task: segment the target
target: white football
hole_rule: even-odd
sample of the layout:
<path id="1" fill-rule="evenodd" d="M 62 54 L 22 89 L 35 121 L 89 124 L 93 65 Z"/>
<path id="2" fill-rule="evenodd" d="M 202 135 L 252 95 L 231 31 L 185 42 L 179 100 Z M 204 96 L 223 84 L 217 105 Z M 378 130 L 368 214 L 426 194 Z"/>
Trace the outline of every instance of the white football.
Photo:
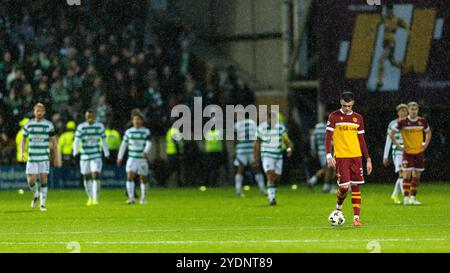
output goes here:
<path id="1" fill-rule="evenodd" d="M 343 212 L 338 210 L 333 210 L 335 211 L 332 211 L 328 218 L 329 223 L 334 226 L 339 226 L 344 224 L 345 220 L 345 218 Z"/>

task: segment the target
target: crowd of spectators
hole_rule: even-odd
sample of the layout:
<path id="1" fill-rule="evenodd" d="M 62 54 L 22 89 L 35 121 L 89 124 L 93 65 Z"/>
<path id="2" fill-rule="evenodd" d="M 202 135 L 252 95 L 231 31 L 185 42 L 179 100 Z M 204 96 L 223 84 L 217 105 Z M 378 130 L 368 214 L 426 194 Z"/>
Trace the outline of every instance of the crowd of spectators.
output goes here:
<path id="1" fill-rule="evenodd" d="M 145 114 L 147 125 L 152 131 L 153 135 L 163 135 L 170 125 L 170 109 L 180 103 L 191 105 L 195 96 L 202 96 L 204 104 L 247 104 L 254 103 L 253 93 L 242 79 L 238 78 L 235 70 L 232 66 L 224 73 L 220 73 L 212 66 L 201 60 L 191 52 L 191 47 L 195 40 L 195 36 L 189 25 L 182 24 L 178 18 L 165 14 L 147 14 L 143 16 L 127 16 L 116 22 L 114 14 L 95 14 L 91 5 L 77 7 L 74 15 L 67 9 L 52 9 L 46 6 L 47 1 L 37 0 L 21 7 L 0 7 L 0 130 L 0 164 L 7 164 L 13 152 L 7 147 L 13 147 L 14 138 L 20 127 L 18 122 L 25 117 L 32 118 L 32 106 L 39 101 L 47 106 L 46 118 L 54 123 L 58 133 L 63 133 L 66 122 L 72 120 L 78 124 L 84 120 L 84 111 L 90 108 L 95 110 L 98 120 L 122 132 L 124 131 L 132 109 L 138 108 Z"/>

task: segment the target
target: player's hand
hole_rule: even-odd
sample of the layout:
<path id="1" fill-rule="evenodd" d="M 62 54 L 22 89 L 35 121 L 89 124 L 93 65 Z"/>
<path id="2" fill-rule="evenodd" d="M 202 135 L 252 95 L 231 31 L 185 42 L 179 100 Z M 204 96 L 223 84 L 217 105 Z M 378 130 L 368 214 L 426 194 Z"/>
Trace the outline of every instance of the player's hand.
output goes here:
<path id="1" fill-rule="evenodd" d="M 367 173 L 369 176 L 372 172 L 372 163 L 370 158 L 368 158 L 366 164 Z"/>
<path id="2" fill-rule="evenodd" d="M 383 164 L 385 167 L 389 166 L 389 160 L 387 159 L 383 159 Z"/>
<path id="3" fill-rule="evenodd" d="M 293 152 L 292 150 L 293 149 L 289 147 L 288 149 L 287 147 L 287 157 L 291 157 Z"/>
<path id="4" fill-rule="evenodd" d="M 120 167 L 122 163 L 122 160 L 118 159 L 116 163 L 118 167 Z"/>
<path id="5" fill-rule="evenodd" d="M 336 161 L 334 157 L 329 158 L 327 160 L 328 168 L 336 168 Z"/>
<path id="6" fill-rule="evenodd" d="M 422 144 L 423 151 L 425 151 L 427 148 L 429 144 L 423 143 Z"/>

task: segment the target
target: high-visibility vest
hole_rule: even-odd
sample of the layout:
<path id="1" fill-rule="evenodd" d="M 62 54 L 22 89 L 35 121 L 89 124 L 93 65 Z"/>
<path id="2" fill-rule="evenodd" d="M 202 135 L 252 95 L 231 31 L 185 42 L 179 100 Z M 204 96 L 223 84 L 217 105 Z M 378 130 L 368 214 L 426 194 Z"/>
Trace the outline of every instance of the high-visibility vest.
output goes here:
<path id="1" fill-rule="evenodd" d="M 72 155 L 74 142 L 74 131 L 66 131 L 68 132 L 63 133 L 58 140 L 58 149 L 61 153 L 63 155 Z"/>
<path id="2" fill-rule="evenodd" d="M 169 155 L 183 154 L 183 141 L 181 140 L 178 141 L 174 140 L 178 137 L 182 137 L 180 131 L 176 128 L 171 128 L 167 131 L 166 136 L 166 154 Z M 178 148 L 177 150 L 177 146 L 178 144 Z"/>
<path id="3" fill-rule="evenodd" d="M 216 130 L 212 130 L 208 131 L 205 137 L 205 153 L 222 152 L 223 150 L 223 142 L 220 138 L 222 134 L 220 131 Z"/>
<path id="4" fill-rule="evenodd" d="M 121 137 L 118 131 L 114 129 L 106 129 L 105 131 L 107 142 L 109 149 L 110 150 L 114 151 L 118 151 L 120 149 L 121 141 Z"/>
<path id="5" fill-rule="evenodd" d="M 21 156 L 21 142 L 23 138 L 23 132 L 22 128 L 21 128 L 16 135 L 15 142 L 16 140 L 16 154 L 17 162 L 23 162 L 23 163 L 27 162 L 28 157 L 28 153 L 29 139 L 27 139 L 25 147 L 24 156 L 24 161 L 22 161 Z"/>

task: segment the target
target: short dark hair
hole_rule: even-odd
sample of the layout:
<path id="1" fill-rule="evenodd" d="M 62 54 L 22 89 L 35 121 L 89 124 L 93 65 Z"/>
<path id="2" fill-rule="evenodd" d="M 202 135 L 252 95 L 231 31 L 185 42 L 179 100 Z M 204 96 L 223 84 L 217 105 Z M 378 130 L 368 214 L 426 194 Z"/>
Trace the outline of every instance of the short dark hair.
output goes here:
<path id="1" fill-rule="evenodd" d="M 93 114 L 95 114 L 95 111 L 92 109 L 90 108 L 86 110 L 86 113 Z"/>
<path id="2" fill-rule="evenodd" d="M 352 92 L 346 91 L 341 94 L 340 99 L 345 101 L 346 102 L 354 101 L 354 94 Z"/>

